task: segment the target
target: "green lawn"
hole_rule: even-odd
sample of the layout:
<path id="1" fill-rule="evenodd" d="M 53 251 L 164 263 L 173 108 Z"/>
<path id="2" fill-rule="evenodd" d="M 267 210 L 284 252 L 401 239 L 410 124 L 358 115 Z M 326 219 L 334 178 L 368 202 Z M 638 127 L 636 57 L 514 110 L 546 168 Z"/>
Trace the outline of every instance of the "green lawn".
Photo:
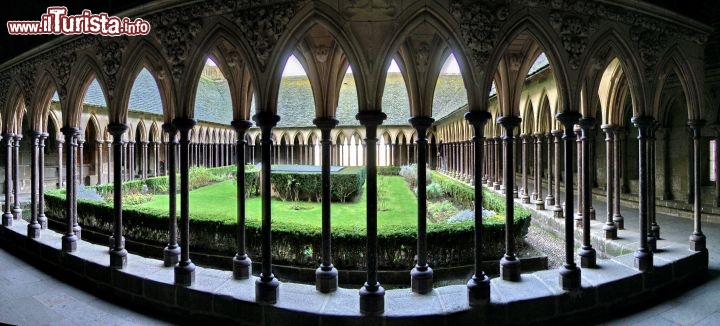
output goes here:
<path id="1" fill-rule="evenodd" d="M 403 178 L 398 176 L 378 176 L 378 184 L 382 192 L 386 193 L 384 206 L 387 210 L 378 211 L 378 227 L 397 225 L 417 225 L 417 201 L 416 197 L 406 184 Z M 190 196 L 190 213 L 191 219 L 211 219 L 232 222 L 236 221 L 236 196 L 235 185 L 232 179 L 212 185 L 191 191 Z M 314 227 L 321 228 L 321 203 L 311 202 L 285 202 L 273 197 L 272 206 L 272 218 Z M 351 227 L 365 228 L 366 207 L 365 194 L 365 189 L 363 186 L 363 196 L 353 203 L 331 203 L 332 225 L 343 225 Z M 257 220 L 261 218 L 261 201 L 259 197 L 246 199 L 247 218 Z M 156 195 L 152 201 L 135 206 L 138 207 L 148 207 L 162 209 L 168 209 L 168 195 Z M 177 199 L 179 208 L 179 195 Z"/>

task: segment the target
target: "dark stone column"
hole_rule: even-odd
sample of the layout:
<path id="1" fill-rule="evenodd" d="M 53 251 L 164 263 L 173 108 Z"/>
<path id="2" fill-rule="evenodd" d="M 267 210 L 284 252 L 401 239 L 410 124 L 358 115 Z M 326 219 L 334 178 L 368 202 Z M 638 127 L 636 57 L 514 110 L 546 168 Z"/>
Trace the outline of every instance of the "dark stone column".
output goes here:
<path id="1" fill-rule="evenodd" d="M 505 229 L 505 244 L 506 250 L 504 255 L 500 261 L 500 275 L 504 281 L 520 281 L 520 261 L 515 254 L 515 246 L 513 234 L 514 214 L 514 201 L 511 191 L 505 193 L 506 214 Z M 511 116 L 500 117 L 496 120 L 505 128 L 505 136 L 503 137 L 506 147 L 505 155 L 504 178 L 504 183 L 507 189 L 512 189 L 514 179 L 512 166 L 514 161 L 513 154 L 514 128 L 520 124 L 522 118 Z"/>
<path id="2" fill-rule="evenodd" d="M 79 134 L 76 138 L 77 145 L 76 149 L 76 153 L 78 162 L 78 177 L 77 181 L 79 186 L 84 187 L 85 184 L 84 179 L 84 175 L 83 171 L 84 165 L 84 144 L 85 140 L 82 138 L 82 134 Z"/>
<path id="3" fill-rule="evenodd" d="M 112 239 L 113 243 L 110 252 L 110 267 L 118 269 L 126 268 L 127 264 L 127 251 L 124 247 L 122 208 L 122 193 L 121 162 L 116 160 L 113 165 L 114 178 L 113 183 L 113 203 L 114 223 Z M 113 138 L 112 145 L 116 157 L 121 156 L 122 146 L 122 136 L 128 129 L 127 125 L 120 123 L 110 123 L 108 126 L 108 131 Z"/>
<path id="4" fill-rule="evenodd" d="M 12 211 L 14 220 L 22 219 L 22 210 L 20 206 L 19 199 L 19 186 L 20 182 L 19 173 L 19 153 L 20 141 L 22 138 L 22 134 L 15 134 L 14 137 L 13 152 L 12 158 L 13 160 L 12 169 L 13 199 L 13 207 Z"/>
<path id="5" fill-rule="evenodd" d="M 411 279 L 411 288 L 414 293 L 425 294 L 431 292 L 433 288 L 433 270 L 429 267 L 427 259 L 427 194 L 426 190 L 427 184 L 426 165 L 427 167 L 427 139 L 426 134 L 428 129 L 432 126 L 434 119 L 429 117 L 418 116 L 408 119 L 416 130 L 417 137 L 416 137 L 417 173 L 418 220 L 417 241 L 417 265 L 410 271 Z"/>
<path id="6" fill-rule="evenodd" d="M 272 260 L 271 251 L 272 247 L 271 234 L 271 169 L 270 158 L 273 150 L 272 129 L 281 118 L 271 112 L 261 111 L 254 116 L 255 124 L 261 128 L 262 163 L 261 170 L 261 186 L 262 208 L 261 214 L 262 218 L 261 232 L 262 238 L 262 248 L 261 252 L 262 260 L 262 264 L 260 276 L 256 281 L 255 293 L 257 301 L 261 303 L 274 304 L 277 302 L 279 282 L 274 276 L 272 272 Z"/>
<path id="7" fill-rule="evenodd" d="M 584 180 L 582 175 L 583 167 L 582 168 L 583 161 L 582 159 L 585 154 L 583 151 L 581 139 L 580 137 L 577 137 L 576 143 L 578 155 L 577 156 L 577 176 L 578 180 L 577 185 L 577 212 L 575 216 L 575 226 L 581 228 L 583 223 L 583 186 L 582 181 Z M 581 135 L 581 129 L 578 124 L 574 128 L 576 135 Z"/>
<path id="8" fill-rule="evenodd" d="M 246 229 L 246 206 L 245 195 L 246 191 L 245 184 L 245 153 L 244 149 L 246 145 L 245 136 L 246 131 L 252 126 L 252 122 L 247 120 L 233 120 L 232 125 L 235 129 L 237 134 L 236 167 L 237 178 L 236 187 L 237 209 L 236 216 L 237 220 L 236 239 L 237 252 L 233 259 L 233 277 L 236 279 L 247 279 L 251 276 L 252 262 L 246 251 L 246 237 L 245 233 Z"/>
<path id="9" fill-rule="evenodd" d="M 130 164 L 129 163 L 130 169 L 130 173 L 129 180 L 134 180 L 136 176 L 136 168 L 135 147 L 135 143 L 136 142 L 133 141 L 129 142 L 129 154 L 128 156 Z"/>
<path id="10" fill-rule="evenodd" d="M 180 223 L 180 259 L 178 263 L 174 268 L 174 275 L 175 283 L 179 285 L 188 286 L 193 284 L 195 277 L 195 266 L 190 259 L 189 252 L 189 239 L 190 235 L 189 224 L 189 144 L 190 146 L 189 132 L 196 123 L 196 120 L 189 118 L 176 118 L 172 121 L 180 134 L 180 214 L 181 218 Z"/>
<path id="11" fill-rule="evenodd" d="M 316 290 L 325 293 L 336 291 L 338 286 L 338 270 L 332 265 L 331 248 L 331 192 L 330 169 L 330 151 L 331 141 L 330 136 L 331 130 L 340 122 L 333 118 L 316 118 L 313 122 L 321 131 L 321 139 L 322 151 L 321 155 L 322 173 L 322 252 L 322 260 L 320 265 L 316 270 Z"/>
<path id="12" fill-rule="evenodd" d="M 13 216 L 11 208 L 12 175 L 11 177 L 12 166 L 11 162 L 13 143 L 14 145 L 14 135 L 10 133 L 3 133 L 3 139 L 5 142 L 6 153 L 5 170 L 5 183 L 4 187 L 5 197 L 5 209 L 2 221 L 2 225 L 7 227 L 12 226 L 13 220 Z"/>
<path id="13" fill-rule="evenodd" d="M 590 213 L 591 191 L 592 187 L 591 183 L 590 160 L 590 143 L 593 142 L 594 132 L 595 118 L 589 117 L 584 117 L 578 122 L 582 133 L 580 138 L 583 153 L 582 157 L 581 172 L 582 179 L 578 180 L 580 185 L 581 183 L 583 208 L 582 214 L 583 218 L 582 223 L 583 234 L 582 245 L 578 252 L 582 268 L 592 268 L 596 267 L 596 250 L 591 246 L 590 221 Z"/>
<path id="14" fill-rule="evenodd" d="M 44 196 L 45 182 L 44 184 L 45 176 L 45 153 L 44 155 L 45 142 L 49 135 L 48 133 L 41 133 L 40 139 L 39 158 L 39 183 L 38 216 L 38 221 L 41 225 L 41 229 L 47 229 L 48 224 L 48 220 L 45 214 L 44 203 Z"/>
<path id="15" fill-rule="evenodd" d="M 507 189 L 511 189 L 511 187 L 508 187 L 508 180 L 504 178 L 507 169 L 513 167 L 508 164 L 507 157 L 502 154 L 508 151 L 507 142 L 501 141 L 500 146 L 500 155 L 501 159 L 499 160 L 501 175 L 500 181 L 500 185 L 499 189 L 501 194 L 505 194 Z M 513 178 L 514 181 L 514 175 Z"/>
<path id="16" fill-rule="evenodd" d="M 649 234 L 652 234 L 655 241 L 660 240 L 660 227 L 656 220 L 656 177 L 655 167 L 656 163 L 655 150 L 655 133 L 660 124 L 657 121 L 650 130 L 650 136 L 648 140 L 648 154 L 649 158 L 648 162 L 649 176 L 650 174 L 649 183 L 649 207 L 648 207 L 650 222 Z"/>
<path id="17" fill-rule="evenodd" d="M 73 189 L 75 188 L 75 160 L 74 151 L 75 141 L 74 139 L 79 131 L 79 129 L 74 127 L 63 127 L 61 130 L 65 136 L 66 156 L 66 167 L 67 171 L 66 176 L 66 205 L 65 210 L 67 227 L 66 232 L 62 237 L 62 251 L 67 252 L 74 252 L 77 248 L 77 242 L 78 238 L 75 234 L 73 228 L 75 203 L 74 193 Z"/>
<path id="18" fill-rule="evenodd" d="M 482 205 L 474 205 L 474 274 L 467 284 L 468 290 L 468 298 L 470 306 L 480 306 L 488 303 L 490 298 L 490 280 L 484 272 L 482 268 L 483 255 L 482 236 Z M 486 111 L 472 111 L 465 114 L 465 118 L 473 127 L 474 131 L 474 135 L 472 139 L 475 147 L 474 156 L 474 163 L 476 171 L 481 171 L 483 167 L 483 157 L 484 129 L 485 125 L 492 116 Z M 482 188 L 478 183 L 479 174 L 475 174 L 476 186 L 474 190 L 475 203 L 482 203 L 483 197 L 482 192 Z"/>
<path id="19" fill-rule="evenodd" d="M 148 142 L 144 140 L 141 144 L 142 148 L 141 159 L 141 174 L 143 179 L 147 179 L 148 175 L 147 174 L 147 170 L 149 165 L 148 160 Z"/>
<path id="20" fill-rule="evenodd" d="M 613 152 L 614 178 L 614 190 L 615 192 L 613 197 L 614 201 L 614 210 L 613 221 L 619 230 L 624 230 L 624 219 L 621 213 L 620 196 L 622 188 L 621 185 L 621 172 L 624 170 L 620 167 L 622 163 L 620 155 L 621 138 L 623 134 L 622 129 L 618 128 L 614 130 Z"/>
<path id="21" fill-rule="evenodd" d="M 378 244 L 377 235 L 377 187 L 376 160 L 377 126 L 381 124 L 387 117 L 384 113 L 377 111 L 362 111 L 355 116 L 366 129 L 366 137 L 365 141 L 367 146 L 366 158 L 367 174 L 366 184 L 367 196 L 367 215 L 366 219 L 367 227 L 366 253 L 367 269 L 367 278 L 366 282 L 359 292 L 360 298 L 360 310 L 361 314 L 370 315 L 380 315 L 384 313 L 384 299 L 385 291 L 378 281 L 377 274 L 377 248 Z"/>
<path id="22" fill-rule="evenodd" d="M 113 172 L 114 156 L 116 159 L 119 157 L 113 155 L 112 152 L 112 142 L 108 142 L 107 145 L 108 158 L 107 161 L 107 172 L 108 170 L 107 177 L 107 183 L 111 183 L 111 176 Z"/>
<path id="23" fill-rule="evenodd" d="M 166 143 L 166 173 L 168 176 L 169 218 L 169 233 L 168 244 L 163 250 L 163 261 L 165 267 L 176 266 L 180 260 L 181 249 L 177 241 L 177 206 L 176 202 L 177 188 L 176 146 L 177 142 L 176 137 L 178 129 L 173 123 L 163 123 L 162 128 L 168 135 L 168 143 Z"/>
<path id="24" fill-rule="evenodd" d="M 81 235 L 82 228 L 79 226 L 77 212 L 77 188 L 82 185 L 79 178 L 68 179 L 74 181 L 73 188 L 66 188 L 72 190 L 73 206 L 72 214 L 73 232 L 79 241 L 82 238 Z M 81 139 L 80 138 L 82 134 L 81 129 L 78 129 L 73 139 L 73 147 L 71 153 L 73 157 L 73 161 L 72 164 L 76 164 L 79 157 L 77 153 L 83 153 L 79 149 Z M 77 167 L 82 167 L 82 164 L 77 164 Z M 77 170 L 72 173 L 77 174 Z M 66 164 L 70 165 L 71 161 Z"/>
<path id="25" fill-rule="evenodd" d="M 30 221 L 27 227 L 27 237 L 35 239 L 40 237 L 41 226 L 38 220 L 37 210 L 38 192 L 38 184 L 40 180 L 38 173 L 39 160 L 38 156 L 40 132 L 34 131 L 29 131 L 28 134 L 30 136 L 31 146 L 31 188 Z"/>
<path id="26" fill-rule="evenodd" d="M 542 146 L 544 134 L 542 133 L 535 133 L 536 144 L 536 154 L 535 152 L 536 160 L 536 172 L 535 185 L 536 191 L 535 202 L 534 200 L 536 210 L 544 210 L 545 208 L 543 195 L 542 190 L 542 174 L 543 170 L 542 159 Z"/>
<path id="27" fill-rule="evenodd" d="M 495 179 L 493 185 L 493 190 L 500 190 L 500 186 L 502 182 L 502 179 L 500 167 L 500 162 L 502 161 L 500 153 L 501 149 L 500 150 L 502 140 L 499 136 L 495 138 L 495 149 L 494 160 L 495 170 L 494 168 L 495 175 Z"/>
<path id="28" fill-rule="evenodd" d="M 617 239 L 617 227 L 613 221 L 614 213 L 614 201 L 615 189 L 614 180 L 616 171 L 614 165 L 614 137 L 615 127 L 612 125 L 603 125 L 602 128 L 606 135 L 605 139 L 606 143 L 606 202 L 607 219 L 605 224 L 603 227 L 605 239 Z"/>
<path id="29" fill-rule="evenodd" d="M 564 127 L 564 133 L 563 137 L 564 143 L 564 159 L 565 203 L 565 210 L 564 214 L 565 220 L 565 249 L 566 263 L 560 268 L 559 277 L 559 284 L 565 290 L 570 290 L 579 289 L 581 285 L 581 270 L 577 266 L 575 262 L 574 251 L 574 216 L 573 197 L 574 193 L 573 186 L 573 148 L 575 146 L 575 139 L 574 126 L 578 121 L 581 116 L 579 112 L 569 111 L 564 111 L 556 115 L 556 119 L 562 123 Z"/>
<path id="30" fill-rule="evenodd" d="M 57 188 L 64 188 L 63 169 L 63 154 L 64 140 L 56 140 L 58 151 L 58 179 Z M 9 157 L 8 155 L 8 161 L 9 159 L 10 155 Z"/>
<path id="31" fill-rule="evenodd" d="M 694 215 L 693 213 L 694 227 L 693 233 L 690 237 L 690 250 L 695 251 L 706 251 L 706 238 L 702 231 L 701 224 L 701 215 L 702 211 L 701 204 L 701 184 L 702 180 L 701 159 L 701 129 L 705 124 L 705 120 L 689 120 L 688 124 L 693 133 L 693 161 L 694 181 L 693 183 L 695 188 L 694 195 Z"/>
<path id="32" fill-rule="evenodd" d="M 153 176 L 155 177 L 159 176 L 159 149 L 160 143 L 158 142 L 154 142 L 153 145 L 154 168 L 154 170 Z"/>
<path id="33" fill-rule="evenodd" d="M 554 171 L 555 184 L 554 188 L 555 196 L 555 204 L 553 208 L 553 213 L 555 218 L 563 218 L 563 210 L 562 206 L 560 202 L 560 179 L 561 169 L 560 167 L 562 163 L 561 160 L 561 138 L 563 135 L 563 130 L 555 130 L 551 132 L 554 138 L 554 142 L 555 146 L 554 151 L 555 158 L 554 167 Z"/>
<path id="34" fill-rule="evenodd" d="M 104 142 L 102 141 L 97 141 L 97 165 L 96 169 L 97 175 L 97 180 L 96 184 L 99 185 L 102 183 L 103 161 L 103 147 Z"/>
<path id="35" fill-rule="evenodd" d="M 527 165 L 528 161 L 528 155 L 527 151 L 528 147 L 528 139 L 529 135 L 524 134 L 519 136 L 522 140 L 521 156 L 522 160 L 521 162 L 522 168 L 522 188 L 519 197 L 522 203 L 526 204 L 530 204 L 530 198 L 528 194 L 528 169 Z"/>
<path id="36" fill-rule="evenodd" d="M 639 147 L 638 165 L 639 167 L 639 224 L 640 242 L 638 250 L 634 253 L 635 259 L 635 267 L 644 272 L 651 271 L 653 267 L 653 255 L 646 236 L 648 232 L 648 195 L 648 183 L 649 177 L 647 169 L 647 140 L 649 136 L 649 130 L 654 123 L 653 117 L 642 116 L 640 117 L 633 117 L 631 121 L 637 126 L 639 133 L 638 137 Z"/>
<path id="37" fill-rule="evenodd" d="M 555 205 L 555 198 L 553 195 L 553 173 L 554 175 L 553 166 L 553 158 L 554 154 L 553 147 L 553 142 L 554 138 L 550 132 L 546 134 L 547 139 L 548 169 L 547 171 L 548 193 L 545 199 L 545 205 L 547 209 Z"/>

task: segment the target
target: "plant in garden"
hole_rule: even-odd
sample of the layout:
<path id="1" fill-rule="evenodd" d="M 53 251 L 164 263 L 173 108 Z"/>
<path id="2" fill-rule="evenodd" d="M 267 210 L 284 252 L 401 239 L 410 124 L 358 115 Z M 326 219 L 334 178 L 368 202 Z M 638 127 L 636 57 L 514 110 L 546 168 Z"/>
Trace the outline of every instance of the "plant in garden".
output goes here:
<path id="1" fill-rule="evenodd" d="M 439 202 L 429 203 L 427 208 L 428 210 L 428 218 L 433 222 L 437 222 L 446 220 L 450 217 L 456 214 L 458 210 L 452 202 L 448 200 L 444 200 Z"/>

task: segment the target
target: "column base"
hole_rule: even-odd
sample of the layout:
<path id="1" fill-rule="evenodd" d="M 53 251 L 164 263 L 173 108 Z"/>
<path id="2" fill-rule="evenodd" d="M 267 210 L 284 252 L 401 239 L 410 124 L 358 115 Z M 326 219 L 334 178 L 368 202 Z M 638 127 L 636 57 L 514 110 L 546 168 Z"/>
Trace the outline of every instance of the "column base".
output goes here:
<path id="1" fill-rule="evenodd" d="M 574 219 L 575 223 L 575 227 L 580 228 L 584 227 L 583 226 L 583 224 L 582 213 L 578 213 L 576 214 Z"/>
<path id="2" fill-rule="evenodd" d="M 517 190 L 515 190 L 517 189 L 513 190 L 513 198 L 517 198 L 515 199 L 519 198 L 519 194 Z"/>
<path id="3" fill-rule="evenodd" d="M 75 225 L 74 227 L 73 225 L 73 232 L 79 241 L 81 239 L 82 229 L 79 225 Z"/>
<path id="4" fill-rule="evenodd" d="M 543 200 L 541 199 L 539 199 L 534 202 L 536 211 L 537 210 L 544 210 L 545 208 L 545 204 Z"/>
<path id="5" fill-rule="evenodd" d="M 583 246 L 578 250 L 578 255 L 580 258 L 581 268 L 593 268 L 597 267 L 596 261 L 597 255 L 595 249 L 590 246 Z"/>
<path id="6" fill-rule="evenodd" d="M 378 283 L 372 287 L 365 283 L 363 287 L 359 290 L 360 306 L 360 313 L 364 315 L 374 316 L 378 316 L 384 314 L 384 301 L 385 291 L 382 286 Z"/>
<path id="7" fill-rule="evenodd" d="M 634 254 L 634 267 L 643 272 L 647 272 L 652 271 L 653 267 L 653 255 L 651 251 L 647 250 L 643 250 L 639 249 Z"/>
<path id="8" fill-rule="evenodd" d="M 468 299 L 469 305 L 474 307 L 479 306 L 486 305 L 490 300 L 490 281 L 488 277 L 484 273 L 479 277 L 474 276 L 467 282 L 468 292 Z"/>
<path id="9" fill-rule="evenodd" d="M 690 250 L 698 252 L 701 251 L 705 251 L 706 249 L 706 237 L 701 233 L 693 233 L 695 234 L 691 235 L 689 239 L 690 243 Z"/>
<path id="10" fill-rule="evenodd" d="M 500 190 L 500 184 L 498 183 L 493 183 L 493 189 L 496 190 Z"/>
<path id="11" fill-rule="evenodd" d="M 563 290 L 575 290 L 581 288 L 581 270 L 574 264 L 570 265 L 566 264 L 560 268 L 559 275 L 559 284 Z"/>
<path id="12" fill-rule="evenodd" d="M 529 204 L 530 202 L 530 197 L 524 194 L 521 194 L 519 197 L 521 201 L 521 203 L 525 204 Z"/>
<path id="13" fill-rule="evenodd" d="M 114 237 L 115 236 L 111 235 L 109 237 L 109 251 L 112 251 L 115 246 Z M 125 240 L 124 236 L 122 237 L 121 238 L 121 247 L 124 248 L 125 248 Z"/>
<path id="14" fill-rule="evenodd" d="M 41 229 L 44 230 L 48 228 L 48 221 L 47 216 L 43 213 L 41 213 L 38 217 L 38 222 L 41 226 Z"/>
<path id="15" fill-rule="evenodd" d="M 261 277 L 256 280 L 255 285 L 255 290 L 256 302 L 264 304 L 276 304 L 279 292 L 279 281 L 272 274 L 267 278 L 261 274 Z"/>
<path id="16" fill-rule="evenodd" d="M 13 217 L 12 213 L 4 213 L 2 217 L 2 225 L 6 227 L 9 227 L 13 225 Z"/>
<path id="17" fill-rule="evenodd" d="M 315 276 L 316 274 L 316 290 L 322 293 L 328 293 L 336 291 L 338 287 L 338 272 L 336 268 L 331 265 L 329 266 L 322 266 L 316 269 Z"/>
<path id="18" fill-rule="evenodd" d="M 606 223 L 603 227 L 605 240 L 606 239 L 610 240 L 617 239 L 617 227 L 614 223 L 610 222 Z"/>
<path id="19" fill-rule="evenodd" d="M 177 264 L 174 268 L 174 276 L 175 284 L 185 286 L 189 286 L 193 284 L 195 279 L 195 272 L 196 266 L 192 262 L 188 260 L 187 262 L 181 262 Z"/>
<path id="20" fill-rule="evenodd" d="M 163 258 L 164 266 L 167 267 L 175 266 L 179 261 L 180 259 L 180 255 L 181 251 L 179 247 L 180 246 L 174 245 L 176 246 L 166 246 L 163 251 Z"/>
<path id="21" fill-rule="evenodd" d="M 556 205 L 553 209 L 553 214 L 554 218 L 563 218 L 564 216 L 563 208 L 560 206 Z"/>
<path id="22" fill-rule="evenodd" d="M 500 275 L 503 280 L 515 282 L 520 281 L 520 273 L 521 275 L 520 266 L 520 261 L 517 257 L 505 255 L 500 261 Z"/>
<path id="23" fill-rule="evenodd" d="M 110 253 L 110 267 L 113 268 L 118 269 L 122 269 L 126 267 L 127 265 L 127 257 L 128 253 L 126 249 L 122 248 L 123 249 L 115 250 L 111 250 Z"/>
<path id="24" fill-rule="evenodd" d="M 592 206 L 590 209 L 590 220 L 596 220 L 596 215 L 595 210 Z"/>
<path id="25" fill-rule="evenodd" d="M 545 205 L 546 207 L 550 207 L 555 205 L 555 200 L 554 196 L 548 195 L 545 199 Z"/>
<path id="26" fill-rule="evenodd" d="M 246 255 L 242 256 L 235 255 L 232 262 L 233 266 L 233 279 L 249 279 L 252 271 L 252 262 L 250 258 Z"/>
<path id="27" fill-rule="evenodd" d="M 647 236 L 647 241 L 649 250 L 653 252 L 657 252 L 657 240 L 652 233 L 649 233 Z"/>
<path id="28" fill-rule="evenodd" d="M 613 218 L 613 221 L 619 230 L 624 230 L 624 220 L 623 216 L 615 214 Z"/>
<path id="29" fill-rule="evenodd" d="M 73 252 L 77 250 L 77 242 L 78 238 L 73 234 L 67 235 L 69 234 L 64 234 L 66 235 L 63 235 L 61 240 L 62 246 L 62 251 L 65 252 Z"/>
<path id="30" fill-rule="evenodd" d="M 41 225 L 37 222 L 33 224 L 28 224 L 27 229 L 27 237 L 30 238 L 35 239 L 40 238 L 41 232 Z"/>
<path id="31" fill-rule="evenodd" d="M 421 267 L 416 265 L 410 272 L 411 278 L 411 288 L 412 292 L 420 294 L 425 294 L 431 292 L 433 289 L 433 270 L 429 266 Z"/>
<path id="32" fill-rule="evenodd" d="M 13 216 L 13 219 L 18 220 L 22 218 L 22 209 L 18 208 L 13 208 L 12 212 Z"/>
<path id="33" fill-rule="evenodd" d="M 651 225 L 651 229 L 650 229 L 656 240 L 661 240 L 660 235 L 660 226 L 655 223 L 654 223 Z"/>

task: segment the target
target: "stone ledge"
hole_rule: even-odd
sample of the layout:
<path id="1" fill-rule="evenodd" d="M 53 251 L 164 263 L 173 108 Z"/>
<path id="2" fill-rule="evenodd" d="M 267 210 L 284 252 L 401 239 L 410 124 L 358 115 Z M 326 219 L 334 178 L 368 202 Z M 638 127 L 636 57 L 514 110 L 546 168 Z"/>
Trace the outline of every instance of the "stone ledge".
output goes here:
<path id="1" fill-rule="evenodd" d="M 491 298 L 487 307 L 469 308 L 466 288 L 463 284 L 440 287 L 425 295 L 414 294 L 408 289 L 387 290 L 385 300 L 386 312 L 384 316 L 370 317 L 360 316 L 358 290 L 340 288 L 337 292 L 326 294 L 318 293 L 312 285 L 285 283 L 280 284 L 278 303 L 272 306 L 257 304 L 254 299 L 254 277 L 248 280 L 233 280 L 231 272 L 198 267 L 194 284 L 188 288 L 173 284 L 173 268 L 162 267 L 162 261 L 134 255 L 128 256 L 128 268 L 121 270 L 110 269 L 107 248 L 80 240 L 75 253 L 61 253 L 60 235 L 45 229 L 39 241 L 25 239 L 26 223 L 20 220 L 9 228 L 0 228 L 0 245 L 37 264 L 51 265 L 59 273 L 67 273 L 92 280 L 86 285 L 128 301 L 192 320 L 214 320 L 262 325 L 293 323 L 298 325 L 326 323 L 335 324 L 397 325 L 433 321 L 441 324 L 550 322 L 554 320 L 587 322 L 589 317 L 597 318 L 615 307 L 626 307 L 649 299 L 659 291 L 675 291 L 707 272 L 708 252 L 691 252 L 680 244 L 667 242 L 655 256 L 655 271 L 643 274 L 632 268 L 632 254 L 598 260 L 599 268 L 583 269 L 582 288 L 571 293 L 558 287 L 558 272 L 554 270 L 523 274 L 520 282 L 507 282 L 497 278 L 491 280 Z M 40 248 L 43 255 L 31 251 Z M 40 243 L 39 247 L 29 241 Z"/>

